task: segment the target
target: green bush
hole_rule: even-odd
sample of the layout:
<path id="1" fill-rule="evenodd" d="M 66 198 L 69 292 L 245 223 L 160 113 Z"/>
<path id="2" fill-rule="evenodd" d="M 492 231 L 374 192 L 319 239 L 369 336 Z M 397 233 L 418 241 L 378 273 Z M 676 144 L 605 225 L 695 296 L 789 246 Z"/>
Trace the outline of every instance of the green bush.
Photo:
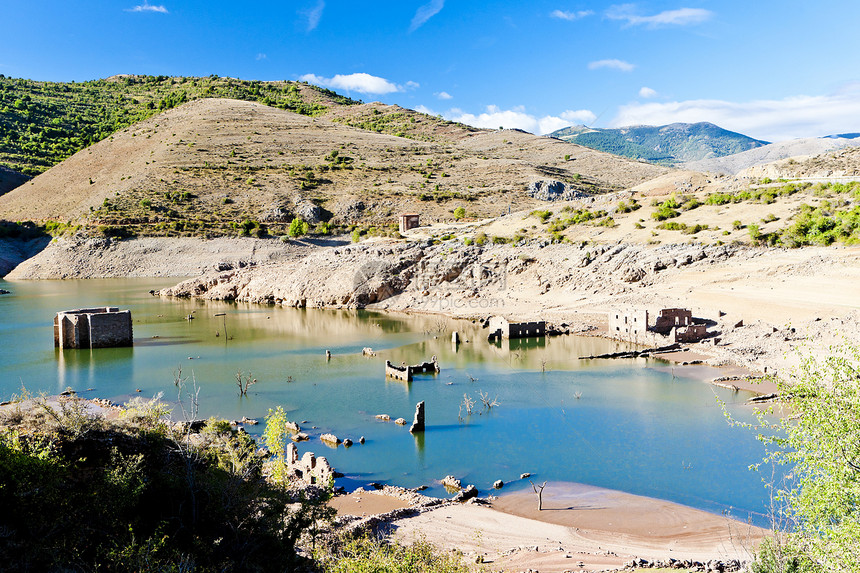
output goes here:
<path id="1" fill-rule="evenodd" d="M 301 219 L 300 218 L 296 218 L 291 221 L 288 232 L 291 237 L 295 238 L 300 237 L 307 234 L 309 230 L 309 224 Z"/>
<path id="2" fill-rule="evenodd" d="M 453 214 L 455 218 L 455 219 L 460 220 L 464 218 L 466 214 L 466 211 L 464 207 L 459 207 L 454 210 Z"/>
<path id="3" fill-rule="evenodd" d="M 537 218 L 543 223 L 546 223 L 552 215 L 552 212 L 548 210 L 535 210 L 530 213 L 530 216 Z"/>

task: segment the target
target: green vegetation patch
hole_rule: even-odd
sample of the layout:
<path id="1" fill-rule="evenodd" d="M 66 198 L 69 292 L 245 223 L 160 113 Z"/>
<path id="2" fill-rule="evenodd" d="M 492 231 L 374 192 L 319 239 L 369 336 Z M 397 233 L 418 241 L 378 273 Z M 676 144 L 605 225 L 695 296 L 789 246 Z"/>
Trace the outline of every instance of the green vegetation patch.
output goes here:
<path id="1" fill-rule="evenodd" d="M 228 98 L 255 102 L 305 115 L 316 116 L 323 114 L 328 108 L 322 101 L 346 105 L 359 103 L 328 90 L 294 82 L 271 82 L 249 81 L 211 76 L 202 78 L 155 76 L 130 76 L 79 83 L 47 82 L 9 78 L 0 75 L 0 163 L 28 175 L 37 175 L 77 152 L 137 122 L 189 101 L 202 98 Z"/>
<path id="2" fill-rule="evenodd" d="M 549 225 L 548 230 L 551 234 L 558 234 L 572 226 L 582 224 L 587 224 L 607 226 L 611 227 L 615 225 L 614 221 L 605 210 L 574 209 L 568 206 L 563 209 L 560 216 L 552 220 Z"/>

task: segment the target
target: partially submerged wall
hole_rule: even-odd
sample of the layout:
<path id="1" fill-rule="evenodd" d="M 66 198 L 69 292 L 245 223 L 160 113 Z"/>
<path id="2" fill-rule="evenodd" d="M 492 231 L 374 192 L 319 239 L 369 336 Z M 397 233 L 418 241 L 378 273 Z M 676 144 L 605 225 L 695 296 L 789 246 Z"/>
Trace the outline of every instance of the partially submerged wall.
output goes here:
<path id="1" fill-rule="evenodd" d="M 54 346 L 61 348 L 99 348 L 133 346 L 133 330 L 131 314 L 129 310 L 120 311 L 115 307 L 99 307 L 95 308 L 80 309 L 58 312 L 54 320 Z"/>
<path id="2" fill-rule="evenodd" d="M 488 339 L 492 340 L 496 338 L 506 339 L 536 337 L 542 337 L 546 335 L 546 321 L 538 321 L 519 323 L 512 323 L 503 317 L 490 317 L 489 326 L 489 334 Z"/>
<path id="3" fill-rule="evenodd" d="M 385 366 L 385 376 L 408 382 L 412 382 L 414 374 L 437 374 L 440 370 L 436 358 L 434 355 L 431 361 L 416 365 L 406 365 L 396 366 L 386 359 Z"/>

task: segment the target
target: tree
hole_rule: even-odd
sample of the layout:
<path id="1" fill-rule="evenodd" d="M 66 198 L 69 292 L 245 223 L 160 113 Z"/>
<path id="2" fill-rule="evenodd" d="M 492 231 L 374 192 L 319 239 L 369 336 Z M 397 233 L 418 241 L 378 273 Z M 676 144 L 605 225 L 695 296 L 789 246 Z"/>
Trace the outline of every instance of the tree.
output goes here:
<path id="1" fill-rule="evenodd" d="M 803 359 L 790 382 L 778 381 L 780 395 L 789 400 L 790 415 L 772 424 L 761 414 L 758 422 L 769 433 L 759 437 L 769 448 L 765 461 L 786 465 L 792 468 L 786 484 L 776 490 L 776 500 L 780 503 L 776 522 L 785 524 L 772 540 L 762 546 L 753 568 L 754 571 L 829 571 L 833 572 L 860 571 L 860 348 L 846 345 L 832 348 L 823 360 L 811 355 Z"/>
<path id="2" fill-rule="evenodd" d="M 542 495 L 543 491 L 547 484 L 545 480 L 541 485 L 537 485 L 530 480 L 529 481 L 533 488 L 534 492 L 537 496 L 538 500 L 538 507 L 539 511 L 542 511 Z"/>

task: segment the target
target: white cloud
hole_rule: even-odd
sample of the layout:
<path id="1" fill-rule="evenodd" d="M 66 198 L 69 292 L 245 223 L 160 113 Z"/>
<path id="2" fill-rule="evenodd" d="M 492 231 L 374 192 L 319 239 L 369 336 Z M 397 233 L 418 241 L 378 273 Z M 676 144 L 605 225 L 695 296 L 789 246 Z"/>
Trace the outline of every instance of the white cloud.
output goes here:
<path id="1" fill-rule="evenodd" d="M 409 89 L 416 89 L 420 87 L 420 84 L 411 80 L 406 82 L 405 86 Z"/>
<path id="2" fill-rule="evenodd" d="M 572 123 L 588 125 L 596 121 L 597 117 L 592 111 L 585 109 L 581 110 L 566 110 L 560 114 L 563 119 L 567 120 L 568 124 L 572 122 Z"/>
<path id="3" fill-rule="evenodd" d="M 652 28 L 667 26 L 682 26 L 698 24 L 708 20 L 713 16 L 713 12 L 705 9 L 695 8 L 682 8 L 664 11 L 654 15 L 648 16 L 641 15 L 634 4 L 612 5 L 606 12 L 606 17 L 613 20 L 620 20 L 631 26 L 643 25 Z"/>
<path id="4" fill-rule="evenodd" d="M 323 87 L 334 89 L 339 89 L 367 94 L 385 94 L 404 91 L 403 87 L 393 83 L 383 78 L 364 73 L 355 73 L 346 75 L 338 74 L 331 78 L 327 78 L 311 74 L 307 74 L 300 76 L 299 80 L 303 81 Z"/>
<path id="5" fill-rule="evenodd" d="M 716 124 L 724 128 L 769 141 L 779 141 L 804 137 L 814 137 L 860 130 L 860 86 L 854 85 L 833 94 L 821 96 L 796 96 L 778 100 L 760 100 L 745 102 L 733 102 L 718 100 L 695 100 L 660 103 L 634 103 L 621 107 L 611 122 L 611 127 L 641 124 L 660 125 L 676 122 L 692 123 L 706 121 Z"/>
<path id="6" fill-rule="evenodd" d="M 435 111 L 423 105 L 417 105 L 414 109 L 414 110 L 419 112 L 425 114 L 433 116 L 440 115 Z"/>
<path id="7" fill-rule="evenodd" d="M 419 28 L 431 18 L 443 9 L 444 5 L 444 0 L 430 0 L 428 3 L 418 8 L 410 24 L 409 32 L 412 32 Z"/>
<path id="8" fill-rule="evenodd" d="M 311 32 L 317 28 L 321 19 L 325 5 L 325 0 L 319 0 L 317 4 L 312 8 L 299 12 L 307 18 L 307 24 L 306 31 Z"/>
<path id="9" fill-rule="evenodd" d="M 593 61 L 588 64 L 588 70 L 594 70 L 604 68 L 613 69 L 626 72 L 632 71 L 635 67 L 634 65 L 628 62 L 616 59 L 603 59 L 605 60 Z"/>
<path id="10" fill-rule="evenodd" d="M 167 9 L 164 5 L 151 5 L 144 1 L 144 3 L 140 5 L 135 6 L 132 8 L 125 10 L 131 12 L 151 12 L 162 13 L 166 14 L 169 13 Z"/>
<path id="11" fill-rule="evenodd" d="M 588 110 L 568 110 L 562 113 L 561 117 L 549 115 L 540 117 L 527 113 L 523 107 L 519 106 L 506 110 L 502 110 L 497 106 L 491 105 L 486 108 L 485 112 L 478 114 L 468 113 L 455 107 L 441 115 L 448 119 L 476 127 L 492 129 L 503 128 L 514 128 L 537 134 L 546 134 L 578 122 L 593 122 L 597 117 Z M 435 115 L 433 111 L 419 105 L 418 111 Z"/>
<path id="12" fill-rule="evenodd" d="M 439 92 L 434 94 L 438 99 L 443 100 L 448 100 L 453 99 L 453 96 L 448 93 L 444 91 Z"/>
<path id="13" fill-rule="evenodd" d="M 559 117 L 553 116 L 545 116 L 545 117 L 538 119 L 538 131 L 535 133 L 542 134 L 547 134 L 560 129 L 570 126 L 570 122 Z"/>
<path id="14" fill-rule="evenodd" d="M 655 97 L 658 95 L 657 91 L 651 88 L 642 86 L 638 93 L 639 97 L 647 99 Z"/>
<path id="15" fill-rule="evenodd" d="M 255 58 L 258 61 L 267 59 L 267 54 L 263 53 L 258 53 Z"/>
<path id="16" fill-rule="evenodd" d="M 565 11 L 557 9 L 550 13 L 550 17 L 564 20 L 571 21 L 577 20 L 594 14 L 594 12 L 590 10 L 575 11 Z"/>

